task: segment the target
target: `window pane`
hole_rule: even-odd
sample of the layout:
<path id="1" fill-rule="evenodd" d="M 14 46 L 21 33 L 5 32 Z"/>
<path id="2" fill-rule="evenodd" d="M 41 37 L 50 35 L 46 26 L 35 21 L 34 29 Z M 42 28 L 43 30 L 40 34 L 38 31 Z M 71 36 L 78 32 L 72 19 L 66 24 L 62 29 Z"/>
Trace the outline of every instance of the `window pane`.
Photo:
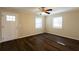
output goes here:
<path id="1" fill-rule="evenodd" d="M 15 16 L 12 16 L 13 21 L 15 21 Z"/>
<path id="2" fill-rule="evenodd" d="M 15 21 L 15 16 L 7 15 L 6 16 L 6 20 L 9 21 Z"/>
<path id="3" fill-rule="evenodd" d="M 41 23 L 42 22 L 41 18 L 36 18 L 36 23 Z"/>
<path id="4" fill-rule="evenodd" d="M 54 18 L 53 19 L 53 28 L 62 28 L 62 17 L 56 17 Z"/>
<path id="5" fill-rule="evenodd" d="M 43 26 L 40 24 L 36 24 L 36 28 L 41 28 Z"/>
<path id="6" fill-rule="evenodd" d="M 13 19 L 15 19 L 15 16 L 13 16 Z"/>
<path id="7" fill-rule="evenodd" d="M 42 18 L 41 17 L 37 17 L 35 21 L 36 25 L 35 23 L 36 27 L 37 28 L 42 28 Z"/>

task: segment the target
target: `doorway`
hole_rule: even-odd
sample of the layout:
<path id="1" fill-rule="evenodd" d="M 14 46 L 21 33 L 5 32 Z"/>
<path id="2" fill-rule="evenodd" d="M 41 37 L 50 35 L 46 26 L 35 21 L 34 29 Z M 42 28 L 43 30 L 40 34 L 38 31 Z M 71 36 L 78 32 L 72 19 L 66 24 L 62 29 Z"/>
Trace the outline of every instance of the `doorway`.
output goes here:
<path id="1" fill-rule="evenodd" d="M 17 19 L 17 15 L 12 13 L 4 13 L 3 12 L 1 21 L 2 27 L 2 42 L 12 40 L 17 38 L 17 32 L 18 34 L 17 29 L 17 23 L 18 25 Z"/>

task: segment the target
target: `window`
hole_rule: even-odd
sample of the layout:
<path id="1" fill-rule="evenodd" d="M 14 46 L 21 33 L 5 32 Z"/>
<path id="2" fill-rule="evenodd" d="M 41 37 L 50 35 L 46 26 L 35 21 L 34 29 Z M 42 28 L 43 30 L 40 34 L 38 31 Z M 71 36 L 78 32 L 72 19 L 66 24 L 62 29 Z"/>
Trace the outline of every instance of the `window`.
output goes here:
<path id="1" fill-rule="evenodd" d="M 53 18 L 53 28 L 61 29 L 62 27 L 62 17 L 57 17 Z"/>
<path id="2" fill-rule="evenodd" d="M 6 15 L 6 20 L 9 21 L 15 21 L 15 16 L 10 15 Z"/>
<path id="3" fill-rule="evenodd" d="M 35 23 L 35 27 L 38 28 L 42 28 L 42 18 L 40 17 L 36 17 Z"/>

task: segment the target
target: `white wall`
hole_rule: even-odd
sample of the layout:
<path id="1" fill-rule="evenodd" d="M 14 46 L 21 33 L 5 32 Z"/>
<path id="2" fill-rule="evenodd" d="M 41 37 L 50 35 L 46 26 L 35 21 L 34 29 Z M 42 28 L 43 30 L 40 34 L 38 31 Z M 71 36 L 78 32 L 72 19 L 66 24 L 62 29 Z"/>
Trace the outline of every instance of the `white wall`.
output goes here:
<path id="1" fill-rule="evenodd" d="M 19 25 L 20 25 L 19 29 L 20 27 L 19 32 L 19 37 L 24 37 L 37 34 L 45 32 L 44 31 L 44 17 L 42 17 L 43 23 L 43 28 L 41 29 L 36 29 L 35 26 L 35 20 L 37 15 L 31 12 L 27 12 L 25 13 L 20 13 L 19 16 Z"/>
<path id="2" fill-rule="evenodd" d="M 1 17 L 0 18 L 0 42 L 2 39 L 1 28 Z M 0 15 L 1 16 L 1 12 Z"/>
<path id="3" fill-rule="evenodd" d="M 79 10 L 74 10 L 76 11 L 71 11 L 63 13 L 56 14 L 51 16 L 46 17 L 46 30 L 49 34 L 50 33 L 57 35 L 66 37 L 70 38 L 77 39 L 79 40 Z M 63 17 L 63 28 L 61 29 L 56 29 L 52 27 L 52 20 L 54 17 L 58 17 L 61 16 Z"/>
<path id="4" fill-rule="evenodd" d="M 45 29 L 44 17 L 42 17 L 42 20 L 43 20 L 43 28 L 42 29 L 38 29 L 36 30 L 36 28 L 35 28 L 35 17 L 36 17 L 36 14 L 32 12 L 29 11 L 25 11 L 25 12 L 23 11 L 23 12 L 17 11 L 17 10 L 10 9 L 8 8 L 8 9 L 4 8 L 2 9 L 1 7 L 0 10 L 1 13 L 7 12 L 7 13 L 10 12 L 10 13 L 14 13 L 18 15 L 18 27 L 17 27 L 17 30 L 18 30 L 18 38 L 27 37 L 27 36 L 31 36 L 32 35 L 43 33 Z M 3 40 L 0 38 L 0 40 Z M 2 28 L 0 27 L 0 29 Z M 1 32 L 0 33 L 1 34 Z M 1 20 L 1 19 L 0 19 Z M 1 24 L 1 23 L 0 23 Z M 1 35 L 0 35 L 1 36 Z M 2 41 L 1 42 L 2 42 Z"/>
<path id="5" fill-rule="evenodd" d="M 51 16 L 45 17 L 43 15 L 43 20 L 42 18 L 43 22 L 43 29 L 40 29 L 36 31 L 35 26 L 35 20 L 36 14 L 32 12 L 28 11 L 24 12 L 20 12 L 16 10 L 10 9 L 0 9 L 0 12 L 7 12 L 16 13 L 18 16 L 18 38 L 20 38 L 28 36 L 37 34 L 41 33 L 46 32 L 54 34 L 61 36 L 72 38 L 77 39 L 79 39 L 79 10 L 73 11 L 62 13 L 56 14 Z M 63 18 L 63 28 L 61 29 L 54 29 L 52 26 L 52 19 L 53 17 L 57 17 L 58 16 L 62 16 Z M 1 35 L 1 27 L 0 28 L 0 37 Z M 1 41 L 1 36 L 0 39 Z M 1 22 L 0 24 L 1 25 Z"/>

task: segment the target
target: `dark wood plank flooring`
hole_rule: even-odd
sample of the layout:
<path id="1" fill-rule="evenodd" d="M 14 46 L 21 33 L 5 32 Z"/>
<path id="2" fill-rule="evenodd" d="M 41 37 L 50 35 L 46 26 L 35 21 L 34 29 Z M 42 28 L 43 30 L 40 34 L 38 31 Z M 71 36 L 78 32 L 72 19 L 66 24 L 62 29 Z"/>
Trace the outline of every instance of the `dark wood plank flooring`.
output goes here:
<path id="1" fill-rule="evenodd" d="M 1 43 L 0 44 L 0 51 L 79 51 L 79 41 L 77 40 L 66 38 L 51 34 L 47 33 L 43 33 L 43 34 L 36 35 L 28 37 L 15 40 L 5 42 Z"/>

